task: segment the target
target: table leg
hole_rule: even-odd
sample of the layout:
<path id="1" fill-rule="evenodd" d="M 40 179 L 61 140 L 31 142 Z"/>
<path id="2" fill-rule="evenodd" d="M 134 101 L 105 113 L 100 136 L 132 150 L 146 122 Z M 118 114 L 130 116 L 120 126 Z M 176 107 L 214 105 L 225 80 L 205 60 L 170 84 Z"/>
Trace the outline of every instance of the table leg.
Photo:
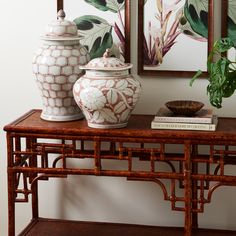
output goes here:
<path id="1" fill-rule="evenodd" d="M 13 172 L 14 161 L 13 152 L 12 154 L 13 146 L 13 138 L 7 133 L 7 147 L 8 172 L 8 236 L 15 236 L 15 182 L 16 176 L 15 172 Z"/>
<path id="2" fill-rule="evenodd" d="M 196 181 L 192 181 L 192 201 L 193 199 L 192 205 L 192 209 L 197 209 L 198 207 L 197 198 L 198 194 L 198 190 L 197 181 L 195 180 Z M 197 229 L 198 227 L 198 213 L 196 212 L 192 212 L 192 227 L 193 229 Z M 192 172 L 193 174 L 197 174 L 198 172 L 198 163 L 192 163 Z M 192 156 L 197 155 L 198 153 L 198 145 L 192 145 Z"/>
<path id="3" fill-rule="evenodd" d="M 190 158 L 191 158 L 190 154 L 191 150 L 191 146 L 189 143 L 185 143 L 185 151 L 184 149 L 185 154 L 184 173 L 184 183 L 185 201 L 185 221 L 184 236 L 191 236 L 192 234 L 192 191 L 191 172 L 191 163 Z"/>
<path id="4" fill-rule="evenodd" d="M 8 169 L 8 235 L 11 236 L 15 236 L 15 190 L 15 183 L 14 178 L 15 180 L 15 174 L 12 172 L 13 171 Z"/>
<path id="5" fill-rule="evenodd" d="M 38 181 L 33 181 L 35 182 L 31 185 L 32 201 L 32 216 L 34 219 L 39 217 L 38 208 Z M 27 138 L 26 140 L 27 150 L 29 150 L 33 153 L 36 153 L 35 146 L 36 142 L 37 144 L 37 139 L 33 138 Z M 37 166 L 37 156 L 36 154 L 32 154 L 29 160 L 29 166 L 32 168 L 36 168 Z M 37 174 L 32 174 L 31 172 L 29 182 L 31 183 L 37 176 Z"/>

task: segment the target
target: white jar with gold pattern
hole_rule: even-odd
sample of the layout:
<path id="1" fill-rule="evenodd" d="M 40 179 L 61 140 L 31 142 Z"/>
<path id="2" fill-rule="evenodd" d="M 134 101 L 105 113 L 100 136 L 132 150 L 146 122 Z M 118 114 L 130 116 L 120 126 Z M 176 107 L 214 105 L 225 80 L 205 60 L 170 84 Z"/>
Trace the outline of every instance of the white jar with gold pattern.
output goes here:
<path id="1" fill-rule="evenodd" d="M 77 28 L 75 23 L 64 19 L 66 14 L 61 9 L 58 13 L 58 19 L 50 23 L 47 27 L 46 34 L 42 37 L 43 41 L 43 45 L 36 51 L 33 61 L 33 71 L 36 77 L 37 84 L 41 92 L 43 103 L 43 109 L 41 115 L 41 119 L 52 121 L 67 121 L 79 119 L 83 117 L 83 114 L 75 102 L 73 96 L 72 89 L 74 84 L 82 74 L 82 71 L 79 66 L 86 64 L 89 60 L 89 54 L 84 46 L 80 45 L 79 40 L 80 39 L 77 33 Z"/>

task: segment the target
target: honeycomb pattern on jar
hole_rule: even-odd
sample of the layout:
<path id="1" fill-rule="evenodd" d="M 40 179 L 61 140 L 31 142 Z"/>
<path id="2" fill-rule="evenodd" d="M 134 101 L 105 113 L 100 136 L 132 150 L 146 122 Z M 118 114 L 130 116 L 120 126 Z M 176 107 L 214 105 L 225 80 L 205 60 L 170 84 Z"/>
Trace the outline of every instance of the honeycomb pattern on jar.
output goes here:
<path id="1" fill-rule="evenodd" d="M 42 45 L 37 51 L 33 59 L 33 71 L 36 76 L 37 84 L 41 92 L 42 97 L 43 101 L 43 113 L 54 116 L 70 116 L 75 114 L 81 112 L 74 100 L 72 90 L 74 84 L 78 78 L 82 75 L 82 72 L 78 65 L 85 65 L 89 60 L 89 55 L 84 47 L 80 45 L 65 46 L 59 45 Z"/>

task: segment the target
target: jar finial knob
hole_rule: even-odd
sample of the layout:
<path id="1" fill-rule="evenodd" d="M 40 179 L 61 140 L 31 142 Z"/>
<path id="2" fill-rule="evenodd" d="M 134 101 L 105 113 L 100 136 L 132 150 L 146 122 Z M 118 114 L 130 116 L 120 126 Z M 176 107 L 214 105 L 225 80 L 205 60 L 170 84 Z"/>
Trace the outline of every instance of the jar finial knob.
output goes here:
<path id="1" fill-rule="evenodd" d="M 108 48 L 107 48 L 103 55 L 104 58 L 106 58 L 110 57 L 111 50 Z"/>
<path id="2" fill-rule="evenodd" d="M 64 19 L 66 15 L 64 11 L 64 9 L 63 11 L 62 9 L 58 11 L 57 16 L 59 20 L 64 20 Z"/>

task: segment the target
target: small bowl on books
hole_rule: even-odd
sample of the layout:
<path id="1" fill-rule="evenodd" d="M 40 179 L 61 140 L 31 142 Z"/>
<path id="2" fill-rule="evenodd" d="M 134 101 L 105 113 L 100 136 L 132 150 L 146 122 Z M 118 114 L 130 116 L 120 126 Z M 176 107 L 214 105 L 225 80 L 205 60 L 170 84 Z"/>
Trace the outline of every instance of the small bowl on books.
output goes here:
<path id="1" fill-rule="evenodd" d="M 167 108 L 171 111 L 176 115 L 188 116 L 192 116 L 201 109 L 204 105 L 202 102 L 189 100 L 177 100 L 173 101 L 170 101 L 165 104 Z"/>

